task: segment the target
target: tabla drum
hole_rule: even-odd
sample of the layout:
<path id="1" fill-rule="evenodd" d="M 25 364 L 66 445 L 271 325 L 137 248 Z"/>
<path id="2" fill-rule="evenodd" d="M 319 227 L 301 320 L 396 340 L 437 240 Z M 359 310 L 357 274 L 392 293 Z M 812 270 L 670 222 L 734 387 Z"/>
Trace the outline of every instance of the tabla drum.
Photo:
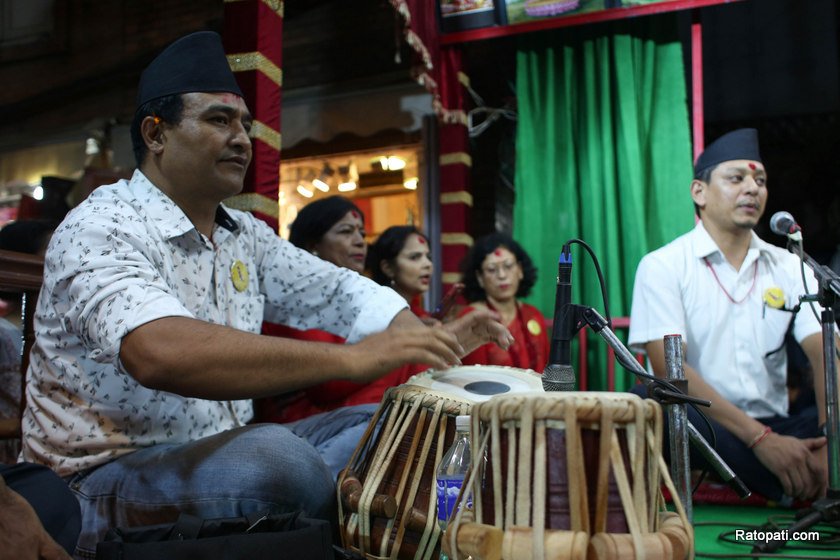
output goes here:
<path id="1" fill-rule="evenodd" d="M 388 390 L 348 465 L 338 478 L 338 503 L 343 546 L 369 559 L 389 558 L 422 559 L 437 558 L 440 533 L 436 517 L 435 470 L 447 448 L 452 444 L 455 436 L 455 417 L 470 413 L 474 405 L 495 395 L 542 391 L 541 376 L 530 370 L 492 366 L 462 366 L 444 370 L 431 370 L 410 378 L 407 383 Z"/>
<path id="2" fill-rule="evenodd" d="M 471 417 L 471 439 L 473 463 L 464 494 L 472 493 L 473 510 L 457 507 L 444 537 L 444 548 L 452 559 L 472 558 L 515 560 L 544 560 L 575 559 L 602 560 L 644 558 L 651 560 L 680 559 L 693 556 L 693 536 L 680 501 L 675 501 L 679 514 L 664 512 L 660 486 L 663 480 L 673 496 L 677 495 L 661 455 L 662 437 L 662 411 L 658 404 L 629 393 L 584 392 L 558 392 L 538 394 L 502 395 L 474 406 Z"/>

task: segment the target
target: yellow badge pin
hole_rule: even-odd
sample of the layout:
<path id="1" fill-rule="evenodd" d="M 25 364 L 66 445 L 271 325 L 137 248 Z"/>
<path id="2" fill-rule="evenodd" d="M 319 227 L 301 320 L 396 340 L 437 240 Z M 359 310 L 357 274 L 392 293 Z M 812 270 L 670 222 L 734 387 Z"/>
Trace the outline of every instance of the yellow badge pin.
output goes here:
<path id="1" fill-rule="evenodd" d="M 778 287 L 774 286 L 766 289 L 763 294 L 763 301 L 768 306 L 775 309 L 782 309 L 785 304 L 785 298 L 783 290 Z"/>
<path id="2" fill-rule="evenodd" d="M 247 289 L 249 282 L 249 273 L 246 265 L 241 260 L 236 260 L 231 267 L 231 278 L 234 286 L 237 291 L 242 292 Z"/>
<path id="3" fill-rule="evenodd" d="M 542 332 L 542 328 L 538 321 L 534 319 L 532 319 L 527 322 L 527 328 L 529 332 L 533 335 L 538 335 Z"/>

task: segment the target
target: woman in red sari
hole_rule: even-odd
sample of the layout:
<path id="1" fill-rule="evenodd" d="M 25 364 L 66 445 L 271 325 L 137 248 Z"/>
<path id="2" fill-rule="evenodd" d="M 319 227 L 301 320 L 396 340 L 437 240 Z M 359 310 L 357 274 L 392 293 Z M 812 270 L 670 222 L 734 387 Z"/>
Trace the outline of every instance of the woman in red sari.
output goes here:
<path id="1" fill-rule="evenodd" d="M 483 345 L 462 359 L 463 364 L 498 365 L 529 369 L 542 372 L 547 363 L 549 349 L 545 319 L 537 308 L 518 300 L 528 295 L 536 280 L 537 271 L 528 255 L 518 243 L 506 234 L 494 233 L 478 239 L 464 263 L 463 281 L 465 285 L 465 296 L 471 303 L 458 314 L 463 315 L 476 308 L 488 308 L 497 312 L 513 336 L 515 342 L 506 350 L 491 344 Z"/>

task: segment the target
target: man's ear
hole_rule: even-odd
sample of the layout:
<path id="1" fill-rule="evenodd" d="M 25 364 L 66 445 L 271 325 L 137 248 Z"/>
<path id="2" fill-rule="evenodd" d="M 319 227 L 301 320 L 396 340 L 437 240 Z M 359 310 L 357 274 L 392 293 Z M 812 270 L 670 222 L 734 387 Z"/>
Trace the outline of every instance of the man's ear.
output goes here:
<path id="1" fill-rule="evenodd" d="M 705 199 L 706 191 L 708 188 L 708 184 L 698 179 L 695 179 L 691 182 L 690 187 L 691 197 L 696 205 L 701 208 L 704 208 L 705 204 Z"/>
<path id="2" fill-rule="evenodd" d="M 163 121 L 158 117 L 150 116 L 146 116 L 141 123 L 140 128 L 141 135 L 149 151 L 154 154 L 160 154 L 164 148 L 165 138 L 163 131 Z"/>

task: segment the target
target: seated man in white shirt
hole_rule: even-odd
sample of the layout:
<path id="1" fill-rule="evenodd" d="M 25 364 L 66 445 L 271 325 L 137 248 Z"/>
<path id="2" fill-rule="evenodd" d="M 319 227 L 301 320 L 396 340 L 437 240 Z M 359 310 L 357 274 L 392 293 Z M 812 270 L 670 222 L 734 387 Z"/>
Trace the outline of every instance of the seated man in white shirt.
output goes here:
<path id="1" fill-rule="evenodd" d="M 825 420 L 824 369 L 820 324 L 806 304 L 795 317 L 790 311 L 804 293 L 816 293 L 816 280 L 808 269 L 808 288 L 803 287 L 799 260 L 789 252 L 762 241 L 753 231 L 764 211 L 767 198 L 767 174 L 761 160 L 755 129 L 738 129 L 720 138 L 699 155 L 690 189 L 700 221 L 692 231 L 644 257 L 637 270 L 634 287 L 629 342 L 633 348 L 646 352 L 655 375 L 665 376 L 664 335 L 681 334 L 684 345 L 685 372 L 690 394 L 712 401 L 712 407 L 704 410 L 714 424 L 718 452 L 750 489 L 774 500 L 789 498 L 809 499 L 823 495 L 827 484 L 827 451 L 821 428 Z M 814 371 L 817 405 L 790 417 L 786 387 L 787 361 L 783 341 L 788 331 L 799 341 Z M 692 423 L 710 440 L 704 424 L 690 408 Z M 692 468 L 703 467 L 702 458 L 692 449 Z"/>
<path id="2" fill-rule="evenodd" d="M 337 378 L 366 382 L 406 363 L 425 363 L 440 369 L 459 362 L 459 357 L 491 339 L 509 346 L 510 335 L 493 314 L 480 314 L 436 329 L 425 326 L 408 309 L 403 297 L 351 271 L 335 266 L 294 247 L 252 215 L 223 207 L 222 200 L 240 193 L 252 153 L 249 131 L 253 121 L 215 33 L 200 31 L 174 42 L 148 66 L 141 78 L 132 135 L 138 167 L 132 179 L 99 188 L 69 214 L 56 231 L 46 255 L 44 282 L 36 313 L 36 343 L 32 351 L 24 419 L 24 458 L 48 465 L 68 480 L 82 507 L 82 528 L 77 554 L 90 555 L 108 527 L 172 522 L 182 511 L 205 518 L 237 516 L 260 511 L 306 510 L 308 516 L 329 518 L 335 507 L 333 478 L 314 448 L 281 425 L 250 425 L 253 398 L 277 394 Z M 345 346 L 259 336 L 263 319 L 296 327 L 328 330 L 347 339 Z"/>

